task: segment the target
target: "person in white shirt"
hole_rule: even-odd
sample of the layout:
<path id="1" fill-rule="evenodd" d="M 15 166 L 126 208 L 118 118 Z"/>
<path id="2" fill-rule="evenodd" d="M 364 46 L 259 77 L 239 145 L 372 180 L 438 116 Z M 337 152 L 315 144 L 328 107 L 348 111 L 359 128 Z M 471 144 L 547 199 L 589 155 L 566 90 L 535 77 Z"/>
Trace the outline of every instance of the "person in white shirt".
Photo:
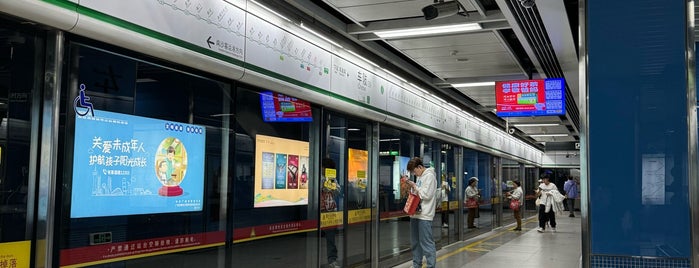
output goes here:
<path id="1" fill-rule="evenodd" d="M 404 180 L 410 186 L 411 192 L 417 194 L 420 198 L 420 211 L 410 216 L 411 248 L 413 256 L 413 268 L 418 268 L 422 267 L 423 255 L 426 259 L 426 268 L 434 268 L 436 264 L 436 248 L 432 231 L 432 222 L 435 215 L 436 205 L 437 181 L 436 174 L 433 167 L 426 168 L 423 163 L 421 158 L 415 157 L 410 160 L 407 165 L 407 170 L 416 176 L 418 181 Z"/>
<path id="2" fill-rule="evenodd" d="M 521 216 L 520 209 L 522 202 L 523 191 L 522 191 L 521 187 L 521 183 L 518 181 L 513 181 L 514 186 L 515 184 L 515 189 L 509 192 L 508 191 L 507 197 L 511 200 L 516 200 L 518 201 L 517 206 L 513 208 L 511 205 L 511 208 L 513 212 L 513 215 L 516 220 L 517 224 L 517 227 L 512 230 L 517 231 L 521 231 L 522 220 Z M 513 204 L 513 202 L 510 202 L 510 204 Z"/>
<path id="3" fill-rule="evenodd" d="M 555 184 L 551 183 L 548 174 L 547 174 L 542 177 L 543 182 L 538 187 L 539 190 L 537 194 L 541 199 L 540 204 L 538 208 L 539 214 L 538 221 L 539 219 L 539 227 L 537 230 L 538 232 L 543 233 L 546 227 L 547 220 L 553 232 L 556 232 L 556 225 L 555 212 L 553 208 L 555 204 L 554 195 L 554 191 L 559 192 Z"/>

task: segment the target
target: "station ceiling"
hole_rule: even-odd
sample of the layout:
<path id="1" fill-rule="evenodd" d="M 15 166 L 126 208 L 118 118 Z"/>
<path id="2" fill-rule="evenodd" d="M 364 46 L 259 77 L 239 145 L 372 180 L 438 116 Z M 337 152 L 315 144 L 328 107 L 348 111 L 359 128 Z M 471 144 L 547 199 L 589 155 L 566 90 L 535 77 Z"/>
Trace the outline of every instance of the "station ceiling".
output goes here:
<path id="1" fill-rule="evenodd" d="M 447 7 L 458 3 L 458 11 L 441 13 L 451 15 L 429 20 L 425 19 L 422 8 L 436 3 L 432 0 L 301 0 L 269 1 L 257 0 L 262 4 L 290 15 L 319 32 L 336 40 L 342 40 L 344 45 L 376 63 L 409 79 L 467 111 L 499 127 L 515 129 L 515 136 L 543 150 L 565 150 L 574 149 L 575 143 L 579 142 L 580 116 L 578 108 L 579 89 L 578 64 L 578 0 L 534 0 L 534 7 L 527 7 L 517 0 L 443 0 Z M 566 115 L 560 116 L 499 118 L 495 113 L 495 85 L 467 85 L 473 83 L 526 79 L 551 78 L 565 77 L 566 87 Z M 411 29 L 435 26 L 453 26 L 470 30 L 448 33 L 429 32 L 421 35 L 391 36 L 391 31 Z"/>

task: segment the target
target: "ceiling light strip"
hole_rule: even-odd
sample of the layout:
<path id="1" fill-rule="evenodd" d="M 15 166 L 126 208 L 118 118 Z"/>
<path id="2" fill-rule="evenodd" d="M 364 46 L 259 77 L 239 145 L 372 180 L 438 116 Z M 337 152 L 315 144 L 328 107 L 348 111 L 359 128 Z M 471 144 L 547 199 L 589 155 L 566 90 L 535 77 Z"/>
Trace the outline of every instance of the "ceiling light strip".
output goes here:
<path id="1" fill-rule="evenodd" d="M 482 28 L 479 23 L 468 23 L 464 24 L 448 25 L 441 26 L 423 27 L 404 29 L 397 30 L 377 31 L 373 33 L 382 38 L 389 38 L 402 37 L 413 36 L 434 35 L 450 33 L 468 32 L 469 31 L 481 30 Z"/>
<path id="2" fill-rule="evenodd" d="M 496 82 L 492 81 L 490 82 L 483 82 L 465 83 L 451 84 L 451 86 L 456 88 L 467 87 L 487 86 L 494 86 Z"/>
<path id="3" fill-rule="evenodd" d="M 558 123 L 515 123 L 517 124 L 512 124 L 512 126 L 517 127 L 536 127 L 553 126 L 560 126 L 560 124 Z"/>
<path id="4" fill-rule="evenodd" d="M 569 136 L 569 134 L 561 133 L 559 134 L 529 134 L 529 136 L 536 137 L 565 137 Z"/>

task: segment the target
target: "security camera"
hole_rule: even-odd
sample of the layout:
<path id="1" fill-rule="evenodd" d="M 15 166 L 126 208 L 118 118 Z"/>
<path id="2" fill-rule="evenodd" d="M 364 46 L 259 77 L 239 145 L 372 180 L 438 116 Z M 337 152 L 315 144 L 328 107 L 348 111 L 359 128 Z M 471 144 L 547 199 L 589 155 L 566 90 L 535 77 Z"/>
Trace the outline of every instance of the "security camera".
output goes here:
<path id="1" fill-rule="evenodd" d="M 532 8 L 535 4 L 535 0 L 519 0 L 520 4 L 525 8 Z"/>
<path id="2" fill-rule="evenodd" d="M 423 8 L 422 11 L 426 20 L 436 19 L 451 16 L 457 14 L 459 11 L 459 3 L 455 0 L 456 1 L 445 2 L 441 2 L 429 5 Z"/>
<path id="3" fill-rule="evenodd" d="M 507 129 L 507 132 L 511 135 L 513 135 L 515 133 L 515 129 L 514 128 L 511 128 Z"/>

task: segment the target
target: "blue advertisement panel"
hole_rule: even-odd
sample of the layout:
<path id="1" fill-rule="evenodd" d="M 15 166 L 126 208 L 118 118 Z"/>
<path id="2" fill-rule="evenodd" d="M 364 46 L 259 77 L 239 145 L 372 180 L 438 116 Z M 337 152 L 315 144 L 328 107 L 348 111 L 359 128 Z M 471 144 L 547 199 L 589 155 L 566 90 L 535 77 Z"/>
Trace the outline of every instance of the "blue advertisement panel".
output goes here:
<path id="1" fill-rule="evenodd" d="M 686 17 L 689 11 L 685 1 L 627 1 L 587 1 L 588 86 L 586 99 L 589 128 L 586 134 L 588 147 L 589 213 L 590 247 L 593 267 L 687 267 L 692 257 L 691 207 L 689 201 L 689 181 L 697 179 L 689 175 L 689 136 L 687 103 L 697 101 L 688 97 L 688 67 L 686 46 L 688 25 Z M 617 256 L 628 256 L 624 265 L 610 265 Z M 666 266 L 651 263 L 666 258 L 671 259 Z M 638 14 L 652 14 L 651 19 Z"/>
<path id="2" fill-rule="evenodd" d="M 76 115 L 71 204 L 71 218 L 77 218 L 158 213 L 197 211 L 202 210 L 204 178 L 205 127 L 104 111 L 94 110 L 94 114 Z"/>

